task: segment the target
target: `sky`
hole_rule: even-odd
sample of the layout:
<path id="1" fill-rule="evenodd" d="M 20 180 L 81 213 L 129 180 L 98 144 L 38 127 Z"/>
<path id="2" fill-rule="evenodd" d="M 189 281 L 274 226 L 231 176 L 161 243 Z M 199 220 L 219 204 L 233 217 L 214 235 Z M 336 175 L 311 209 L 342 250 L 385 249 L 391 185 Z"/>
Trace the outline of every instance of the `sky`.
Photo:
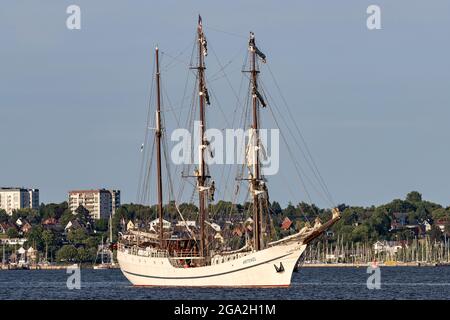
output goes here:
<path id="1" fill-rule="evenodd" d="M 221 128 L 233 117 L 236 101 L 232 90 L 238 90 L 249 30 L 255 32 L 259 48 L 267 55 L 268 65 L 274 74 L 293 115 L 292 119 L 298 124 L 335 203 L 366 206 L 382 204 L 396 198 L 403 198 L 411 190 L 422 192 L 424 199 L 450 206 L 450 131 L 448 127 L 450 110 L 450 1 L 403 0 L 283 1 L 156 1 L 57 0 L 37 1 L 6 0 L 0 3 L 0 186 L 39 187 L 41 203 L 66 201 L 68 190 L 103 187 L 121 189 L 123 203 L 136 201 L 141 161 L 140 147 L 145 132 L 155 44 L 162 50 L 163 84 L 172 105 L 181 105 L 191 47 L 196 31 L 197 15 L 201 13 L 208 43 L 212 49 L 206 60 L 209 75 L 220 74 L 221 63 L 228 75 L 210 83 L 221 106 L 208 108 L 208 123 Z M 268 178 L 272 199 L 283 204 L 308 200 L 283 148 L 281 152 L 280 175 Z M 370 30 L 366 27 L 367 7 L 375 3 L 381 7 L 381 30 Z M 81 30 L 68 30 L 66 9 L 71 3 L 81 7 Z M 277 93 L 266 68 L 260 73 L 265 84 Z M 321 206 L 330 206 L 321 197 L 311 192 L 312 201 Z M 175 127 L 175 120 L 168 119 L 167 127 Z"/>

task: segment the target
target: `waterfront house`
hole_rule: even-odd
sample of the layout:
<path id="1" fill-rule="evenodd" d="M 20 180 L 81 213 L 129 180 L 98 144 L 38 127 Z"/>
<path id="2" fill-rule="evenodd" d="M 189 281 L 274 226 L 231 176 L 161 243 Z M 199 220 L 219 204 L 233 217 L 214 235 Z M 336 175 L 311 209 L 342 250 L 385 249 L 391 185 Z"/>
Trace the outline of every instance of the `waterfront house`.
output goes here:
<path id="1" fill-rule="evenodd" d="M 15 221 L 17 222 L 15 222 L 18 227 L 21 227 L 23 223 L 22 219 L 20 217 Z"/>
<path id="2" fill-rule="evenodd" d="M 385 244 L 383 242 L 379 241 L 378 241 L 377 242 L 373 244 L 373 248 L 376 254 L 380 252 L 384 252 Z"/>
<path id="3" fill-rule="evenodd" d="M 196 227 L 196 221 L 194 220 L 186 220 L 184 221 L 177 221 L 175 226 L 178 227 Z"/>
<path id="4" fill-rule="evenodd" d="M 444 219 L 440 219 L 435 222 L 435 225 L 442 231 L 440 232 L 445 232 L 445 229 L 446 225 L 450 225 L 450 220 L 443 218 Z"/>
<path id="5" fill-rule="evenodd" d="M 25 221 L 21 227 L 20 230 L 21 235 L 26 234 L 30 232 L 32 228 L 32 226 L 29 222 Z"/>
<path id="6" fill-rule="evenodd" d="M 126 229 L 127 231 L 135 229 L 135 226 L 133 222 L 131 221 L 133 220 L 129 220 L 126 226 Z"/>
<path id="7" fill-rule="evenodd" d="M 159 218 L 157 218 L 150 222 L 150 228 L 154 228 L 156 226 L 160 227 L 159 226 Z M 171 223 L 168 221 L 163 219 L 163 229 L 170 229 L 171 227 Z"/>
<path id="8" fill-rule="evenodd" d="M 402 212 L 396 212 L 394 213 L 393 214 L 393 219 L 392 217 L 391 227 L 390 231 L 398 230 L 403 228 L 403 227 L 407 225 L 408 219 L 408 213 Z"/>
<path id="9" fill-rule="evenodd" d="M 292 221 L 287 217 L 285 217 L 285 219 L 283 221 L 281 225 L 281 229 L 286 231 L 290 229 L 292 225 Z"/>
<path id="10" fill-rule="evenodd" d="M 2 244 L 9 245 L 18 245 L 22 246 L 27 240 L 26 238 L 6 238 L 4 239 L 0 239 L 0 243 Z"/>
<path id="11" fill-rule="evenodd" d="M 6 234 L 8 229 L 11 228 L 17 229 L 15 225 L 8 222 L 3 222 L 1 223 L 0 224 L 0 234 Z"/>
<path id="12" fill-rule="evenodd" d="M 407 244 L 401 242 L 395 241 L 377 241 L 373 246 L 373 248 L 376 254 L 383 252 L 386 252 L 390 254 L 395 254 Z"/>
<path id="13" fill-rule="evenodd" d="M 69 232 L 71 230 L 79 229 L 81 228 L 89 232 L 92 231 L 91 225 L 89 221 L 87 222 L 85 222 L 78 218 L 68 222 L 64 229 L 65 232 Z"/>
<path id="14" fill-rule="evenodd" d="M 424 220 L 422 223 L 423 226 L 425 230 L 425 232 L 431 231 L 432 227 L 431 223 L 427 220 Z"/>
<path id="15" fill-rule="evenodd" d="M 51 230 L 56 232 L 60 232 L 64 231 L 64 227 L 60 224 L 58 220 L 54 218 L 46 218 L 41 224 L 43 228 L 47 230 Z"/>
<path id="16" fill-rule="evenodd" d="M 58 220 L 56 218 L 52 217 L 50 218 L 48 218 L 43 221 L 42 224 L 44 226 L 56 225 L 58 222 Z"/>

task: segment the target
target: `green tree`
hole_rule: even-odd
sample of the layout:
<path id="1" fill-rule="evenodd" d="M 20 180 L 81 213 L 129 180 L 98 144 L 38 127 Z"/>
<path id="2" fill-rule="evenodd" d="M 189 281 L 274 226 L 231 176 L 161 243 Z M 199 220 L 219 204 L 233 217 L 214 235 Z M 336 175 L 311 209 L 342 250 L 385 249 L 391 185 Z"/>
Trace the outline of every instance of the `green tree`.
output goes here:
<path id="1" fill-rule="evenodd" d="M 435 210 L 431 213 L 433 220 L 437 220 L 441 219 L 450 218 L 450 211 L 449 209 L 439 208 Z"/>
<path id="2" fill-rule="evenodd" d="M 62 261 L 67 261 L 69 262 L 78 260 L 78 250 L 72 245 L 64 245 L 57 251 L 56 256 L 57 261 L 61 262 Z"/>
<path id="3" fill-rule="evenodd" d="M 363 242 L 368 240 L 369 238 L 369 227 L 366 225 L 360 225 L 356 227 L 355 227 L 351 234 L 353 243 L 354 242 Z"/>
<path id="4" fill-rule="evenodd" d="M 404 201 L 400 199 L 395 199 L 389 203 L 382 206 L 388 213 L 393 214 L 391 213 L 402 212 L 406 212 L 415 211 L 416 207 L 413 203 L 408 201 Z"/>
<path id="5" fill-rule="evenodd" d="M 280 205 L 277 201 L 273 201 L 271 205 L 271 209 L 274 214 L 278 215 L 282 213 L 282 209 Z"/>
<path id="6" fill-rule="evenodd" d="M 46 204 L 41 204 L 39 211 L 42 218 L 43 219 L 52 218 L 59 219 L 68 208 L 68 204 L 66 201 L 58 204 L 54 203 Z"/>
<path id="7" fill-rule="evenodd" d="M 76 229 L 73 229 L 68 232 L 67 236 L 67 240 L 71 243 L 75 245 L 80 244 L 84 244 L 87 239 L 88 239 L 88 235 L 86 231 L 84 229 L 80 228 Z"/>
<path id="8" fill-rule="evenodd" d="M 52 231 L 48 230 L 44 230 L 41 235 L 41 237 L 45 245 L 45 251 L 46 261 L 48 257 L 48 250 L 49 246 L 53 245 L 55 240 L 55 237 Z"/>
<path id="9" fill-rule="evenodd" d="M 69 222 L 75 219 L 75 215 L 69 210 L 71 209 L 66 209 L 63 213 L 60 218 L 60 223 L 62 226 L 66 226 Z"/>
<path id="10" fill-rule="evenodd" d="M 420 193 L 416 191 L 412 191 L 408 193 L 406 197 L 406 201 L 412 202 L 413 203 L 422 202 L 422 197 L 421 193 Z"/>
<path id="11" fill-rule="evenodd" d="M 83 262 L 94 262 L 96 257 L 96 253 L 97 251 L 95 248 L 94 250 L 86 248 L 81 247 L 77 249 L 77 257 L 78 261 Z"/>
<path id="12" fill-rule="evenodd" d="M 427 209 L 425 205 L 421 204 L 419 204 L 416 210 L 416 216 L 417 220 L 422 221 L 424 221 L 432 217 L 431 216 L 431 215 Z"/>
<path id="13" fill-rule="evenodd" d="M 431 243 L 433 243 L 437 241 L 442 241 L 443 235 L 443 234 L 440 228 L 434 225 L 433 225 L 430 231 L 429 230 L 430 239 Z"/>
<path id="14" fill-rule="evenodd" d="M 42 226 L 38 225 L 33 225 L 35 226 L 32 226 L 31 230 L 27 236 L 27 243 L 32 246 L 36 249 L 38 250 L 42 250 L 44 246 L 44 243 L 42 239 L 42 234 L 43 230 Z"/>
<path id="15" fill-rule="evenodd" d="M 5 210 L 1 209 L 0 210 L 0 223 L 2 223 L 7 222 L 10 217 L 9 216 L 6 212 Z"/>
<path id="16" fill-rule="evenodd" d="M 109 219 L 102 218 L 95 221 L 95 230 L 104 232 L 108 230 L 108 227 Z"/>
<path id="17" fill-rule="evenodd" d="M 13 228 L 15 227 L 12 227 L 8 228 L 6 233 L 9 239 L 10 238 L 17 238 L 19 237 L 19 233 L 18 233 L 17 229 Z"/>

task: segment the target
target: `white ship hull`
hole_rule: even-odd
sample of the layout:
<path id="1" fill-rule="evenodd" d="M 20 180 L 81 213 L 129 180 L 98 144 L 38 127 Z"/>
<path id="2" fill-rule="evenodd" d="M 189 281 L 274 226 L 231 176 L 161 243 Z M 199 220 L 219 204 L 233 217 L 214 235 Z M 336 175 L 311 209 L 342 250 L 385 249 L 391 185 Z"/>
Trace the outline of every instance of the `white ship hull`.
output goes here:
<path id="1" fill-rule="evenodd" d="M 299 258 L 307 246 L 300 241 L 289 241 L 289 242 L 276 245 L 257 252 L 242 253 L 213 259 L 212 265 L 200 267 L 184 268 L 174 267 L 168 257 L 149 257 L 133 254 L 127 249 L 119 250 L 117 257 L 122 272 L 131 283 L 136 286 L 160 286 L 169 287 L 173 286 L 194 287 L 262 287 L 289 286 L 294 268 Z M 221 258 L 225 258 L 223 263 Z M 228 256 L 230 260 L 226 261 Z"/>

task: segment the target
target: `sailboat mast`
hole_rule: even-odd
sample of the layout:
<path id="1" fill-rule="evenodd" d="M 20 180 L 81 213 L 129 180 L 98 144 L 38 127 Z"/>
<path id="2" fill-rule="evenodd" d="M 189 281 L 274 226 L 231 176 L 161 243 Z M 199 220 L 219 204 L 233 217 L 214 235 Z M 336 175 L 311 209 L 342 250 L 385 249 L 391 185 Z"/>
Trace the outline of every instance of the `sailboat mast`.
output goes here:
<path id="1" fill-rule="evenodd" d="M 157 93 L 156 98 L 157 98 L 156 121 L 156 140 L 157 174 L 157 192 L 158 202 L 157 207 L 159 219 L 159 231 L 160 247 L 163 248 L 164 247 L 163 232 L 163 215 L 162 192 L 162 185 L 161 162 L 161 138 L 162 134 L 161 123 L 161 105 L 160 82 L 159 54 L 158 46 L 155 50 L 156 58 L 156 85 Z"/>
<path id="2" fill-rule="evenodd" d="M 205 144 L 205 104 L 204 87 L 205 89 L 204 72 L 205 67 L 204 64 L 203 47 L 204 37 L 201 18 L 199 15 L 198 29 L 197 27 L 198 43 L 198 64 L 197 68 L 198 76 L 199 103 L 200 123 L 200 135 L 199 158 L 199 171 L 197 177 L 199 196 L 199 206 L 200 238 L 200 253 L 204 258 L 207 254 L 206 246 L 205 223 L 205 218 L 206 214 L 205 205 L 205 179 L 206 181 L 205 169 L 204 152 L 206 147 Z"/>
<path id="3" fill-rule="evenodd" d="M 109 219 L 109 242 L 111 245 L 113 241 L 112 236 L 112 214 L 110 214 Z"/>
<path id="4" fill-rule="evenodd" d="M 258 153 L 259 145 L 259 128 L 258 109 L 257 86 L 257 75 L 259 71 L 256 68 L 256 51 L 254 34 L 250 33 L 249 47 L 251 58 L 251 69 L 252 101 L 252 127 L 253 131 L 252 138 L 253 139 L 252 146 L 255 150 L 252 150 L 254 157 L 253 176 L 251 181 L 253 194 L 253 207 L 254 233 L 254 250 L 261 250 L 261 214 L 259 198 L 257 190 L 259 189 L 260 179 L 260 174 L 259 151 Z"/>

